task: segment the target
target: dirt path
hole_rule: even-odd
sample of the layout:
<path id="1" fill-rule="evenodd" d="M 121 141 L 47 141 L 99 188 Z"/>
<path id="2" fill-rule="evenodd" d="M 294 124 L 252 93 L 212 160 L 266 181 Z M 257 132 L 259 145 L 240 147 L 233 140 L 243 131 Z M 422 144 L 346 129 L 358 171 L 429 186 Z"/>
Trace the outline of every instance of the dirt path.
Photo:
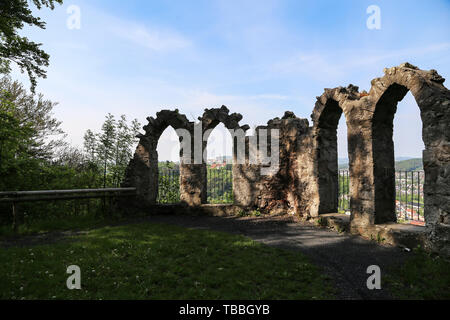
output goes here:
<path id="1" fill-rule="evenodd" d="M 410 254 L 398 248 L 387 246 L 382 246 L 357 236 L 341 234 L 331 230 L 317 227 L 307 223 L 298 222 L 292 217 L 287 216 L 266 218 L 262 217 L 246 217 L 242 218 L 232 217 L 178 216 L 170 215 L 163 216 L 153 216 L 144 219 L 132 220 L 126 223 L 135 223 L 143 221 L 172 224 L 190 228 L 214 230 L 243 235 L 268 245 L 287 249 L 298 250 L 308 256 L 312 262 L 319 266 L 334 280 L 339 293 L 338 298 L 343 299 L 391 299 L 390 293 L 383 287 L 383 272 L 393 265 L 400 263 Z M 7 240 L 0 242 L 0 247 L 21 246 L 27 246 L 65 241 L 70 236 L 85 233 L 68 231 L 69 232 L 57 232 L 34 236 L 29 236 Z M 365 271 L 369 265 L 378 265 L 381 269 L 381 290 L 367 290 L 366 282 L 369 275 Z"/>

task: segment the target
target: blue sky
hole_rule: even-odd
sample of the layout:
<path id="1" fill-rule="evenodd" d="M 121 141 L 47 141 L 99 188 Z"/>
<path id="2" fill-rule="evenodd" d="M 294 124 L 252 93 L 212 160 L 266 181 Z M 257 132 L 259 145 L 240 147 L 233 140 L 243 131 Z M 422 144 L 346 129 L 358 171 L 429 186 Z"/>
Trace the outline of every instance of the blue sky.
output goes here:
<path id="1" fill-rule="evenodd" d="M 43 10 L 37 13 L 47 22 L 47 30 L 26 29 L 25 33 L 35 41 L 44 43 L 43 47 L 51 56 L 47 79 L 39 81 L 38 90 L 51 100 L 59 102 L 55 112 L 73 144 L 81 145 L 84 132 L 90 128 L 98 131 L 106 113 L 125 114 L 144 123 L 146 116 L 152 116 L 162 108 L 178 108 L 192 120 L 201 115 L 204 108 L 228 106 L 231 111 L 243 114 L 243 122 L 252 126 L 266 123 L 270 118 L 283 115 L 285 110 L 293 110 L 297 116 L 309 119 L 317 96 L 322 95 L 323 89 L 352 84 L 369 91 L 371 79 L 381 76 L 383 68 L 394 66 L 407 61 L 424 69 L 436 69 L 445 79 L 450 77 L 450 0 L 421 1 L 277 1 L 273 0 L 174 1 L 102 0 L 80 1 L 68 1 L 53 11 Z M 409 94 L 400 104 L 395 120 L 395 136 L 396 156 L 420 156 L 423 148 L 419 111 L 413 97 Z M 370 17 L 365 11 L 369 5 L 378 5 L 381 11 L 381 30 L 369 30 L 365 21 Z M 80 7 L 81 29 L 70 29 L 65 25 L 69 15 L 67 9 L 71 4 Z M 339 157 L 346 157 L 345 124 L 342 118 L 339 128 Z M 170 135 L 165 132 L 162 145 L 170 145 Z M 218 146 L 227 139 L 216 133 Z M 16 72 L 15 76 L 26 82 L 26 77 Z M 167 148 L 159 154 L 172 152 Z"/>

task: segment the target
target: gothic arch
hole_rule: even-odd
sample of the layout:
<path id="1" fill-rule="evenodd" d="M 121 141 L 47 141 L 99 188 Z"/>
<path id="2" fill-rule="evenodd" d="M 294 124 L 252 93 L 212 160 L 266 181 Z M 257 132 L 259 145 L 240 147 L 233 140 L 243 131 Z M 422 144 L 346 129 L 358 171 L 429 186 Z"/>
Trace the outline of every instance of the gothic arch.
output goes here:
<path id="1" fill-rule="evenodd" d="M 150 136 L 154 139 L 158 140 L 163 131 L 169 126 L 173 127 L 175 130 L 180 129 L 184 129 L 192 132 L 193 124 L 189 122 L 186 116 L 178 112 L 178 108 L 174 110 L 162 110 L 156 113 L 156 119 L 152 117 L 147 117 L 148 123 L 144 128 L 145 132 L 146 132 L 145 136 Z"/>
<path id="2" fill-rule="evenodd" d="M 143 206 L 155 204 L 158 193 L 158 158 L 157 147 L 159 138 L 165 129 L 169 126 L 173 127 L 175 130 L 180 129 L 184 129 L 191 133 L 193 127 L 193 123 L 189 122 L 185 115 L 179 113 L 177 109 L 175 110 L 163 110 L 156 113 L 156 119 L 152 117 L 147 117 L 148 124 L 143 127 L 145 133 L 137 135 L 140 140 L 135 152 L 134 157 L 127 168 L 124 186 L 136 186 L 138 191 L 138 197 L 139 201 Z M 179 138 L 181 143 L 182 136 Z"/>
<path id="3" fill-rule="evenodd" d="M 229 114 L 229 109 L 225 106 L 223 104 L 221 108 L 216 108 L 206 109 L 201 117 L 198 118 L 202 126 L 202 135 L 203 139 L 202 146 L 202 154 L 207 154 L 207 146 L 209 135 L 219 123 L 222 123 L 230 132 L 233 142 L 233 167 L 232 171 L 233 179 L 233 194 L 235 191 L 235 180 L 237 167 L 236 164 L 236 158 L 237 138 L 232 132 L 241 129 L 244 133 L 249 129 L 249 125 L 240 126 L 238 122 L 242 119 L 242 115 L 238 113 Z M 202 167 L 203 167 L 202 178 L 203 186 L 207 187 L 207 176 L 206 163 L 203 162 Z M 202 202 L 206 204 L 206 187 L 203 191 Z"/>
<path id="4" fill-rule="evenodd" d="M 223 123 L 225 127 L 229 130 L 236 130 L 241 129 L 245 132 L 249 129 L 249 125 L 240 126 L 238 122 L 242 119 L 242 115 L 238 113 L 229 114 L 229 110 L 224 104 L 221 108 L 217 108 L 205 109 L 205 110 L 202 116 L 198 118 L 202 125 L 202 132 L 204 136 L 205 142 L 209 136 L 208 132 L 211 132 L 219 123 Z"/>
<path id="5" fill-rule="evenodd" d="M 343 113 L 348 127 L 349 121 L 349 112 L 350 108 L 348 102 L 359 98 L 358 87 L 350 85 L 346 88 L 340 87 L 332 89 L 325 89 L 324 93 L 318 97 L 311 117 L 313 122 L 312 132 L 313 142 L 312 162 L 315 169 L 316 175 L 317 204 L 312 207 L 318 212 L 311 212 L 311 215 L 315 216 L 318 214 L 338 212 L 338 165 L 337 142 L 337 128 L 340 119 Z"/>
<path id="6" fill-rule="evenodd" d="M 434 70 L 427 71 L 421 70 L 410 64 L 406 63 L 399 66 L 384 70 L 385 76 L 372 80 L 372 87 L 367 98 L 371 101 L 370 105 L 372 113 L 371 122 L 371 145 L 373 165 L 374 205 L 375 224 L 396 221 L 395 206 L 395 165 L 393 139 L 393 121 L 398 102 L 410 91 L 414 97 L 420 110 L 422 122 L 422 137 L 425 147 L 423 154 L 423 162 L 425 174 L 424 195 L 425 208 L 424 212 L 426 225 L 439 223 L 450 224 L 450 208 L 444 204 L 450 195 L 450 189 L 446 188 L 442 189 L 438 186 L 450 185 L 450 178 L 448 174 L 450 167 L 450 107 L 450 91 L 442 85 L 445 80 Z"/>

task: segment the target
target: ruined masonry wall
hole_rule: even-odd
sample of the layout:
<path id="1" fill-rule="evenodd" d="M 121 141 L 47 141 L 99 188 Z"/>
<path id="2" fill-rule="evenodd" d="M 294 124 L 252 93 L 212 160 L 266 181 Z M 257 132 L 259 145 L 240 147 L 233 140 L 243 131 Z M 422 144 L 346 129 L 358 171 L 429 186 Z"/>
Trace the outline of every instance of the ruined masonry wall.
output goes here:
<path id="1" fill-rule="evenodd" d="M 407 62 L 397 67 L 385 69 L 383 77 L 372 79 L 370 92 L 359 92 L 358 87 L 352 85 L 327 89 L 318 97 L 311 116 L 312 124 L 288 111 L 282 118 L 271 119 L 265 126 L 256 127 L 256 131 L 279 129 L 279 170 L 269 175 L 261 175 L 262 164 L 233 164 L 233 180 L 234 204 L 241 207 L 272 213 L 293 213 L 305 219 L 315 218 L 322 214 L 336 212 L 338 191 L 337 137 L 336 132 L 340 117 L 345 117 L 347 127 L 350 182 L 351 232 L 361 233 L 370 226 L 396 221 L 395 200 L 393 121 L 398 102 L 410 91 L 414 97 L 421 112 L 424 145 L 423 160 L 425 174 L 424 193 L 426 226 L 430 246 L 450 254 L 450 91 L 443 85 L 444 79 L 435 70 L 423 71 Z M 198 122 L 191 122 L 176 110 L 163 110 L 157 113 L 155 118 L 149 117 L 133 158 L 128 166 L 123 186 L 133 186 L 137 188 L 137 196 L 132 206 L 145 210 L 155 204 L 158 191 L 158 157 L 156 148 L 159 137 L 168 126 L 178 129 L 182 129 L 193 137 L 199 125 L 203 136 L 221 122 L 229 129 L 247 131 L 250 127 L 238 124 L 243 117 L 236 113 L 230 114 L 226 107 L 206 109 Z M 189 207 L 200 206 L 206 202 L 206 164 L 194 164 L 194 155 L 182 154 L 186 148 L 207 150 L 207 138 L 198 144 L 180 134 L 181 160 L 180 184 L 181 203 Z M 245 136 L 247 161 L 250 136 Z M 191 164 L 182 163 L 187 156 Z"/>

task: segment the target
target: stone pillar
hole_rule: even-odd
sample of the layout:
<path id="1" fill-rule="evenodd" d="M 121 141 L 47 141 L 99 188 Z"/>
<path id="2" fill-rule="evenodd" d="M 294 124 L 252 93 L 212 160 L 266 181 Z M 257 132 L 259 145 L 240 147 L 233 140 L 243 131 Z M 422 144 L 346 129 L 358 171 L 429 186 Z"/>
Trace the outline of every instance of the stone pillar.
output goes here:
<path id="1" fill-rule="evenodd" d="M 426 225 L 429 231 L 428 245 L 430 249 L 440 252 L 447 256 L 450 256 L 450 130 L 447 129 L 450 127 L 450 91 L 448 90 L 443 94 L 432 97 L 420 97 L 418 103 L 428 102 L 431 106 L 427 112 L 422 115 L 427 117 L 424 121 L 423 135 L 426 149 L 423 152 L 423 163 L 425 174 L 424 192 L 425 214 L 424 212 Z"/>
<path id="2" fill-rule="evenodd" d="M 251 208 L 257 208 L 261 193 L 260 186 L 260 169 L 259 165 L 239 164 L 234 164 L 232 172 L 233 176 L 233 189 L 234 203 L 239 206 Z"/>
<path id="3" fill-rule="evenodd" d="M 314 218 L 319 216 L 319 202 L 320 204 L 318 189 L 318 180 L 316 156 L 317 149 L 316 148 L 316 140 L 313 127 L 308 127 L 306 133 L 299 137 L 299 143 L 297 159 L 297 163 L 298 171 L 297 175 L 298 179 L 298 188 L 301 195 L 298 205 L 298 209 L 299 214 L 306 218 Z"/>
<path id="4" fill-rule="evenodd" d="M 352 118 L 348 121 L 348 143 L 350 186 L 350 201 L 351 221 L 350 225 L 353 232 L 358 232 L 358 228 L 364 228 L 375 223 L 375 207 L 373 181 L 373 164 L 371 138 L 371 123 L 362 109 L 359 116 Z"/>
<path id="5" fill-rule="evenodd" d="M 206 202 L 206 164 L 180 164 L 180 198 L 181 202 L 190 206 L 198 206 Z"/>
<path id="6" fill-rule="evenodd" d="M 156 149 L 156 142 L 150 137 L 141 135 L 140 140 L 135 152 L 133 159 L 131 159 L 126 171 L 122 187 L 135 187 L 137 194 L 133 202 L 128 204 L 122 203 L 121 206 L 126 207 L 130 206 L 140 208 L 144 208 L 156 203 L 158 192 L 158 157 Z"/>

